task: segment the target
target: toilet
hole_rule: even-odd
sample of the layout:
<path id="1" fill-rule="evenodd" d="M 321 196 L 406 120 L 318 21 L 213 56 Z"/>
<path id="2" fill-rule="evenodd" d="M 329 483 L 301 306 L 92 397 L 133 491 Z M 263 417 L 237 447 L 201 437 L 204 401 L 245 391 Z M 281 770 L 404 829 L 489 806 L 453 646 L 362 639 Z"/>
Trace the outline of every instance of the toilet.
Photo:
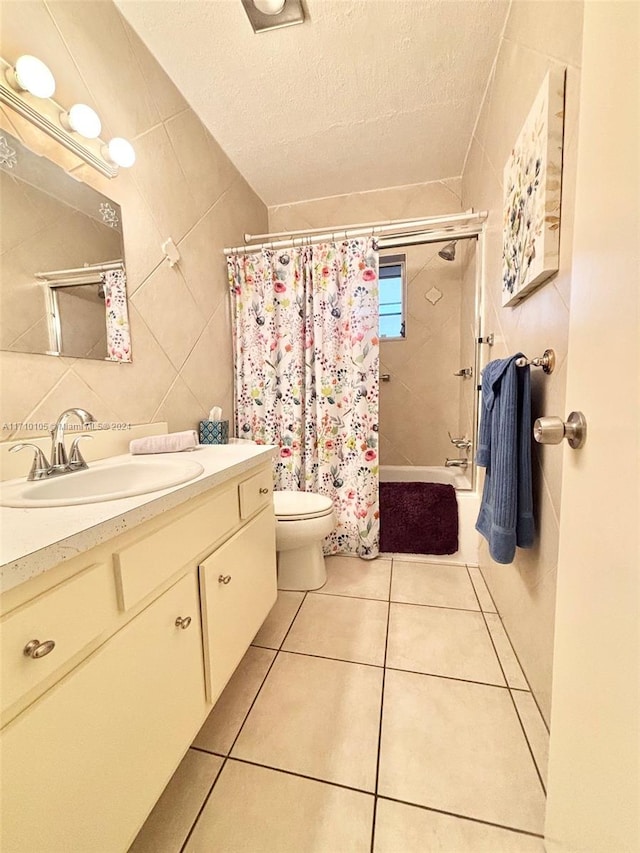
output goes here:
<path id="1" fill-rule="evenodd" d="M 319 589 L 326 581 L 326 570 L 322 546 L 323 539 L 334 529 L 336 521 L 333 503 L 329 497 L 311 492 L 283 491 L 274 491 L 273 496 L 276 521 L 276 540 L 278 579 L 278 588 L 284 590 L 295 590 L 302 591 Z"/>

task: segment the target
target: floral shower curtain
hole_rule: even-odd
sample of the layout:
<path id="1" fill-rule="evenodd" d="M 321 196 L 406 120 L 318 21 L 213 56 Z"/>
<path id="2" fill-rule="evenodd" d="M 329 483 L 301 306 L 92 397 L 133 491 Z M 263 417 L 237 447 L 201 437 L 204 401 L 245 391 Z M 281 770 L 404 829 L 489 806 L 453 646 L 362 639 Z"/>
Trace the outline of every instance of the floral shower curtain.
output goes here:
<path id="1" fill-rule="evenodd" d="M 276 444 L 281 448 L 275 466 L 276 488 L 319 492 L 333 499 L 338 521 L 336 529 L 325 542 L 325 553 L 352 553 L 371 558 L 378 553 L 379 529 L 378 486 L 378 257 L 371 240 L 349 240 L 342 243 L 327 243 L 278 251 L 266 249 L 253 254 L 229 256 L 228 269 L 235 310 L 234 332 L 237 435 L 263 443 Z"/>

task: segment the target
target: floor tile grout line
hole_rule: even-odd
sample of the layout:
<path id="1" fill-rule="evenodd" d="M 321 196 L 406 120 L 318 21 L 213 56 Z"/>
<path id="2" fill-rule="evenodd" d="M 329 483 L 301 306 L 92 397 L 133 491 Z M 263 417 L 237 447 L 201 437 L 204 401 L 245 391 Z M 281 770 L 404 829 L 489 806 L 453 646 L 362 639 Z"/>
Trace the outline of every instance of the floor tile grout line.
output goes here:
<path id="1" fill-rule="evenodd" d="M 536 838 L 545 839 L 543 834 L 507 825 L 485 820 L 478 818 L 433 807 L 418 803 L 400 799 L 385 795 L 378 795 L 377 798 L 427 811 L 433 812 L 484 825 L 502 829 Z"/>
<path id="2" fill-rule="evenodd" d="M 307 598 L 308 592 L 305 592 L 294 615 L 284 636 L 278 648 L 278 653 L 283 650 L 283 646 L 298 616 L 303 605 Z"/>
<path id="3" fill-rule="evenodd" d="M 524 721 L 517 704 L 510 690 L 509 692 L 510 698 L 513 705 L 526 741 L 544 794 L 546 799 L 547 792 L 546 785 L 541 770 L 538 765 L 538 761 L 527 733 Z"/>
<path id="4" fill-rule="evenodd" d="M 422 602 L 402 601 L 391 598 L 375 598 L 368 596 L 362 596 L 350 595 L 342 593 L 335 593 L 316 591 L 311 591 L 308 595 L 318 595 L 344 598 L 354 600 L 376 601 L 385 602 L 389 601 L 394 604 L 404 604 L 412 606 L 429 607 L 436 609 L 442 609 L 459 611 L 464 612 L 476 613 L 483 612 L 480 606 L 476 609 L 432 604 Z"/>
<path id="5" fill-rule="evenodd" d="M 190 747 L 196 751 L 222 758 L 229 761 L 265 769 L 290 776 L 320 783 L 320 784 L 345 790 L 419 809 L 445 815 L 475 823 L 494 827 L 537 838 L 544 838 L 542 834 L 516 827 L 485 820 L 475 817 L 438 808 L 413 801 L 405 800 L 387 795 L 377 795 L 372 791 L 317 777 L 284 768 L 262 763 L 239 757 L 225 756 L 219 753 L 197 747 Z M 222 771 L 222 765 L 216 776 L 216 781 Z"/>
<path id="6" fill-rule="evenodd" d="M 457 612 L 474 613 L 479 613 L 483 611 L 480 609 L 453 607 L 445 605 L 439 605 L 416 602 L 400 601 L 391 599 L 391 603 L 395 604 L 429 608 L 445 610 L 453 610 Z"/>
<path id="7" fill-rule="evenodd" d="M 531 745 L 521 718 L 515 701 L 509 689 L 509 697 L 519 723 L 537 775 L 539 779 L 543 792 L 546 798 L 546 788 Z M 486 618 L 486 614 L 482 612 L 484 622 L 497 658 L 507 686 L 509 687 L 509 680 L 507 676 L 491 632 Z M 467 572 L 472 583 L 471 574 L 467 566 Z M 479 598 L 476 591 L 476 595 L 479 603 Z"/>
<path id="8" fill-rule="evenodd" d="M 223 757 L 222 762 L 216 773 L 209 789 L 198 811 L 180 848 L 180 853 L 184 851 L 194 830 L 198 820 L 203 811 L 218 780 L 226 763 L 226 757 Z M 190 746 L 189 749 L 196 749 L 200 752 L 205 752 L 209 754 L 214 754 L 204 750 L 200 750 Z"/>
<path id="9" fill-rule="evenodd" d="M 384 664 L 375 664 L 362 661 L 349 660 L 328 655 L 323 655 L 306 651 L 302 651 L 282 648 L 278 651 L 284 654 L 290 654 L 324 660 L 330 660 L 343 663 L 352 664 L 358 666 L 365 666 L 378 669 L 384 669 Z"/>
<path id="10" fill-rule="evenodd" d="M 385 669 L 389 671 L 401 672 L 434 678 L 440 678 L 464 683 L 475 684 L 482 686 L 494 687 L 503 690 L 516 690 L 517 692 L 530 693 L 530 691 L 522 688 L 512 688 L 506 683 L 500 684 L 455 676 L 446 675 L 442 673 L 419 671 L 421 670 L 408 669 L 396 666 L 384 665 L 344 659 L 327 655 L 322 655 L 305 651 L 286 649 L 283 648 L 278 651 L 283 654 L 289 654 L 323 660 L 328 660 L 358 666 L 365 666 L 378 669 Z M 277 651 L 264 647 L 256 647 L 271 651 Z"/>
<path id="11" fill-rule="evenodd" d="M 527 685 L 528 690 L 531 694 L 535 703 L 547 733 L 550 734 L 549 726 L 541 710 L 534 691 L 532 690 L 531 685 L 523 666 L 512 642 L 501 615 L 498 611 L 495 612 L 499 619 L 499 620 L 509 644 Z"/>
<path id="12" fill-rule="evenodd" d="M 226 755 L 223 759 L 223 762 L 194 820 L 180 849 L 180 853 L 183 853 L 194 831 L 198 821 L 208 802 L 214 789 L 216 784 L 222 773 L 230 756 L 232 750 L 256 701 L 279 654 L 279 650 L 270 650 L 275 652 L 274 656 L 247 711 Z M 302 604 L 303 598 L 300 604 Z"/>
<path id="13" fill-rule="evenodd" d="M 403 669 L 398 667 L 386 666 L 387 671 L 398 672 L 403 672 L 415 675 L 423 676 L 431 678 L 440 678 L 446 680 L 469 684 L 474 684 L 480 686 L 485 686 L 502 690 L 509 690 L 508 684 L 498 684 L 494 683 L 462 678 L 454 676 L 448 676 L 440 673 L 422 672 L 417 670 Z"/>
<path id="14" fill-rule="evenodd" d="M 502 617 L 500 613 L 496 610 L 495 613 L 499 620 L 510 647 L 517 662 L 523 677 L 527 685 L 526 692 L 531 693 L 533 699 L 548 735 L 550 735 L 550 729 L 542 712 L 535 693 L 532 688 L 524 668 L 517 653 L 510 636 L 507 630 Z M 525 690 L 525 688 L 510 688 L 516 690 Z"/>
<path id="15" fill-rule="evenodd" d="M 371 838 L 370 853 L 374 853 L 375 837 L 375 830 L 377 811 L 378 789 L 380 772 L 381 750 L 383 719 L 385 685 L 387 668 L 386 668 L 391 610 L 391 592 L 393 580 L 393 566 L 394 562 L 392 558 L 390 569 L 389 578 L 389 600 L 387 606 L 387 620 L 385 640 L 380 701 L 380 714 L 378 736 L 375 780 L 371 832 Z"/>
<path id="16" fill-rule="evenodd" d="M 221 765 L 212 783 L 210 788 L 201 805 L 194 819 L 180 848 L 180 853 L 184 853 L 187 845 L 194 831 L 198 821 L 208 802 L 215 786 L 227 762 L 227 757 L 224 757 Z"/>
<path id="17" fill-rule="evenodd" d="M 497 613 L 497 607 L 480 570 L 479 566 L 472 566 L 469 564 L 465 564 L 468 573 L 482 612 Z M 492 610 L 487 610 L 483 607 L 477 590 L 471 572 L 471 568 L 477 568 L 480 574 L 480 576 L 494 609 Z"/>
<path id="18" fill-rule="evenodd" d="M 338 788 L 373 797 L 374 793 L 373 791 L 313 776 L 284 768 L 266 764 L 236 756 L 229 756 L 229 761 L 245 764 L 250 766 L 263 768 L 272 771 L 316 782 Z"/>
<path id="19" fill-rule="evenodd" d="M 528 693 L 530 692 L 535 703 L 547 733 L 550 734 L 550 729 L 542 712 L 535 693 L 532 689 L 524 668 L 513 644 L 510 636 L 504 624 L 504 621 L 498 609 L 482 571 L 481 566 L 477 567 L 491 600 L 495 608 L 495 613 L 498 617 L 513 653 L 522 673 L 524 679 L 527 684 Z M 513 689 L 523 689 L 521 688 L 510 688 Z"/>
<path id="20" fill-rule="evenodd" d="M 382 601 L 384 602 L 390 600 L 387 598 L 376 598 L 371 596 L 353 595 L 346 593 L 324 592 L 320 589 L 312 592 L 313 595 L 318 595 L 351 599 L 373 601 Z"/>

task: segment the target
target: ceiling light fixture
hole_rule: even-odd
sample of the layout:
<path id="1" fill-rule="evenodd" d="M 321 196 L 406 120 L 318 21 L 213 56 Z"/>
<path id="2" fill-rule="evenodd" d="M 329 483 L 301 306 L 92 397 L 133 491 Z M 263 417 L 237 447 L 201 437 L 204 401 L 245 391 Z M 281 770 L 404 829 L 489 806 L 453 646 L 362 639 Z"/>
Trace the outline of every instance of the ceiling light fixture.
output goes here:
<path id="1" fill-rule="evenodd" d="M 103 146 L 102 151 L 104 157 L 109 161 L 123 168 L 128 168 L 134 165 L 136 158 L 135 150 L 129 141 L 123 138 L 116 137 L 110 140 L 108 145 Z"/>
<path id="2" fill-rule="evenodd" d="M 286 0 L 253 0 L 255 7 L 263 14 L 271 16 L 280 14 L 283 10 Z"/>
<path id="3" fill-rule="evenodd" d="M 73 105 L 68 112 L 62 112 L 60 115 L 60 120 L 65 129 L 74 131 L 78 133 L 82 136 L 89 139 L 95 139 L 100 136 L 101 128 L 101 122 L 97 113 L 87 105 L 78 103 Z"/>
<path id="4" fill-rule="evenodd" d="M 53 74 L 44 62 L 31 55 L 22 55 L 17 60 L 14 67 L 7 70 L 6 76 L 11 86 L 18 91 L 26 91 L 38 98 L 46 99 L 52 97 L 55 91 L 55 80 Z"/>
<path id="5" fill-rule="evenodd" d="M 258 33 L 290 26 L 304 22 L 305 16 L 301 0 L 241 0 L 254 32 Z"/>

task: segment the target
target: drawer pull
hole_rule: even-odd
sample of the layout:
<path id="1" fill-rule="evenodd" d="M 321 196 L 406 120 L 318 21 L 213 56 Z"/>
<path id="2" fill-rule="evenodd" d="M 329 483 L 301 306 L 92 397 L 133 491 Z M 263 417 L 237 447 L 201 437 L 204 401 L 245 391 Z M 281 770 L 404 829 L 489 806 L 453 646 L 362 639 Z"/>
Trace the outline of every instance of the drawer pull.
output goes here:
<path id="1" fill-rule="evenodd" d="M 189 615 L 185 617 L 177 617 L 175 622 L 175 626 L 180 628 L 184 630 L 190 626 L 192 619 Z"/>
<path id="2" fill-rule="evenodd" d="M 48 640 L 41 643 L 38 639 L 34 639 L 27 644 L 23 649 L 24 655 L 33 659 L 39 659 L 49 654 L 55 647 L 55 641 L 52 640 Z"/>
<path id="3" fill-rule="evenodd" d="M 269 493 L 269 488 L 260 488 L 259 491 L 260 494 L 265 495 Z"/>
<path id="4" fill-rule="evenodd" d="M 231 575 L 224 575 L 220 574 L 218 578 L 218 582 L 226 585 L 227 584 L 231 581 Z"/>

